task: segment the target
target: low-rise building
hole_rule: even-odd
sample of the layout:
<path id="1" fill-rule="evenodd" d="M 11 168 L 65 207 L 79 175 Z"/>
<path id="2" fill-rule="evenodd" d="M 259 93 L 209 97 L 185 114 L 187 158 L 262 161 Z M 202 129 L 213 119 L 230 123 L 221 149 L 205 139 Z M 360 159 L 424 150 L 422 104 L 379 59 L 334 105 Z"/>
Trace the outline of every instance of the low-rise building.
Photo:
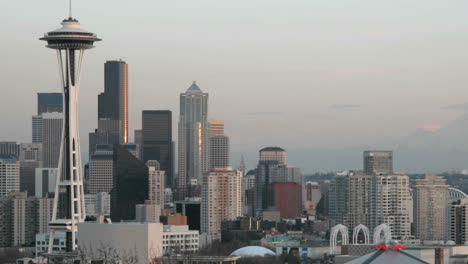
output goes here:
<path id="1" fill-rule="evenodd" d="M 163 227 L 164 232 L 163 235 L 163 251 L 164 255 L 178 254 L 183 253 L 194 252 L 198 251 L 199 247 L 199 232 L 194 230 L 189 230 L 189 227 L 187 225 L 183 226 L 175 226 L 167 225 Z"/>

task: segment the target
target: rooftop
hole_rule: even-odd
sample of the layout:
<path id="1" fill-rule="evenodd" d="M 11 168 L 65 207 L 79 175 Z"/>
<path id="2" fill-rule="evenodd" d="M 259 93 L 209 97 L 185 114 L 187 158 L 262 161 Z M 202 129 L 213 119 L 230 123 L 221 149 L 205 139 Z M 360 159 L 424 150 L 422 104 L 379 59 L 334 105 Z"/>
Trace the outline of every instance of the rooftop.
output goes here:
<path id="1" fill-rule="evenodd" d="M 261 152 L 264 151 L 285 151 L 285 149 L 278 147 L 266 147 L 260 150 Z"/>

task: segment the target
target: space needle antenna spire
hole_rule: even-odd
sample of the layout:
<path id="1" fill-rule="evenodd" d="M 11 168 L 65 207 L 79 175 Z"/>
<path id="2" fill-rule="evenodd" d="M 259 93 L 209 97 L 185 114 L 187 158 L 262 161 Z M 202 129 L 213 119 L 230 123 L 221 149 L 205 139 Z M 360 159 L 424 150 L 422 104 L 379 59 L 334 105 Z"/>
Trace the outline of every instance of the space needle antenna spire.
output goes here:
<path id="1" fill-rule="evenodd" d="M 69 18 L 72 18 L 72 0 L 69 0 Z"/>

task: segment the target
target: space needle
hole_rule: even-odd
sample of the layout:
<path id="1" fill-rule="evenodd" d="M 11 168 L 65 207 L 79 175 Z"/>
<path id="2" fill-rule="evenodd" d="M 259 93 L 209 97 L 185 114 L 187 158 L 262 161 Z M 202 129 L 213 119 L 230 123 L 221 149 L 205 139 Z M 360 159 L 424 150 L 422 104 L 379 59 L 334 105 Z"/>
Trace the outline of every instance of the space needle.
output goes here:
<path id="1" fill-rule="evenodd" d="M 64 112 L 64 118 L 60 151 L 59 166 L 57 176 L 52 218 L 49 224 L 50 233 L 48 253 L 52 253 L 55 232 L 66 232 L 66 252 L 73 252 L 77 249 L 76 236 L 78 229 L 77 224 L 85 221 L 85 205 L 84 196 L 78 121 L 78 99 L 81 76 L 84 51 L 94 47 L 93 43 L 100 40 L 95 34 L 81 28 L 79 21 L 71 17 L 71 3 L 70 6 L 70 16 L 61 22 L 62 27 L 47 33 L 39 39 L 47 42 L 46 47 L 56 50 L 58 62 L 61 84 L 63 88 Z"/>

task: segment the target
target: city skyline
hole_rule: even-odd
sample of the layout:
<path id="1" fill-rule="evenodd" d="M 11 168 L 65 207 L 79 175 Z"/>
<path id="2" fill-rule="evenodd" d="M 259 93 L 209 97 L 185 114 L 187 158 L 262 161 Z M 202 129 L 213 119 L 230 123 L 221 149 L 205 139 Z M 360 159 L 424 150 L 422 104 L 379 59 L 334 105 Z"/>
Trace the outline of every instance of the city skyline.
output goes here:
<path id="1" fill-rule="evenodd" d="M 269 145 L 278 145 L 290 150 L 324 149 L 361 146 L 365 144 L 386 145 L 398 145 L 399 141 L 419 129 L 435 130 L 466 112 L 464 104 L 468 99 L 468 92 L 463 88 L 468 82 L 464 75 L 463 58 L 458 51 L 467 43 L 466 37 L 457 33 L 465 28 L 460 7 L 428 0 L 421 6 L 414 3 L 405 5 L 401 2 L 373 4 L 369 2 L 356 7 L 347 6 L 346 13 L 333 3 L 309 3 L 302 1 L 288 5 L 258 1 L 258 6 L 244 2 L 228 6 L 208 0 L 198 3 L 173 4 L 144 2 L 129 9 L 126 3 L 115 3 L 113 15 L 99 22 L 100 12 L 108 2 L 94 3 L 96 9 L 86 10 L 90 3 L 84 1 L 74 5 L 74 14 L 85 22 L 83 28 L 96 28 L 109 40 L 94 57 L 85 59 L 85 77 L 82 86 L 86 88 L 81 97 L 80 116 L 82 147 L 87 146 L 87 134 L 96 127 L 97 95 L 104 87 L 102 64 L 107 60 L 121 58 L 129 62 L 129 130 L 140 129 L 142 110 L 169 109 L 178 117 L 177 97 L 195 78 L 212 98 L 210 119 L 225 119 L 235 154 L 245 152 L 249 168 L 253 167 L 256 149 Z M 35 19 L 31 26 L 5 27 L 5 35 L 24 49 L 14 48 L 0 53 L 4 57 L 17 63 L 1 65 L 4 76 L 4 87 L 19 87 L 11 90 L 6 89 L 0 103 L 6 109 L 13 107 L 11 98 L 21 98 L 17 105 L 22 111 L 2 115 L 2 121 L 11 123 L 0 136 L 6 140 L 28 142 L 30 137 L 25 120 L 34 113 L 35 92 L 58 92 L 56 76 L 47 73 L 57 69 L 53 59 L 37 52 L 42 47 L 38 44 L 29 44 L 30 36 L 44 33 L 44 28 L 66 17 L 67 1 L 54 1 L 54 6 L 49 10 L 33 2 L 31 10 L 24 10 L 16 3 L 4 3 L 4 25 L 13 25 L 16 20 Z M 151 30 L 162 38 L 149 38 L 146 45 L 132 39 L 141 31 Z M 140 28 L 124 41 L 112 25 L 125 29 Z M 24 85 L 16 83 L 20 66 L 31 72 Z M 42 67 L 24 62 L 30 51 L 37 55 Z M 228 33 L 246 33 L 229 46 L 225 43 L 232 40 Z M 208 51 L 213 39 L 226 49 Z M 136 16 L 140 11 L 142 16 L 133 22 L 123 18 Z M 305 173 L 327 168 L 304 167 Z M 279 118 L 285 124 L 277 129 L 274 124 Z M 237 164 L 241 155 L 232 155 L 233 164 Z M 264 120 L 267 125 L 255 126 L 257 120 Z M 142 60 L 138 50 L 144 51 L 148 56 Z M 174 67 L 183 61 L 185 67 Z M 252 137 L 251 133 L 268 136 Z M 34 9 L 45 11 L 32 14 Z M 310 10 L 314 6 L 310 14 L 300 10 Z M 374 120 L 370 127 L 366 120 Z M 282 38 L 272 42 L 276 35 Z M 277 20 L 286 17 L 285 23 Z M 200 19 L 200 14 L 209 15 Z M 237 21 L 244 16 L 246 21 Z M 368 24 L 375 19 L 375 25 Z M 150 45 L 157 45 L 156 51 Z"/>

